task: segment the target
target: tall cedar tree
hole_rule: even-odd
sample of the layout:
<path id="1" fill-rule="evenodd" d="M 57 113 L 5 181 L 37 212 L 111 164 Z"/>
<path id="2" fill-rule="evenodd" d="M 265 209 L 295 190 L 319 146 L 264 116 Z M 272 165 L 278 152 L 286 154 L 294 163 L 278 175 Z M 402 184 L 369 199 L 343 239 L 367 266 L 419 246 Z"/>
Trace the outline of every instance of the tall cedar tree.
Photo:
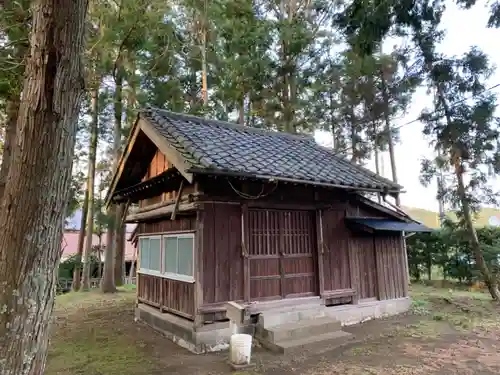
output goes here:
<path id="1" fill-rule="evenodd" d="M 85 246 L 83 254 L 83 267 L 80 291 L 87 291 L 90 289 L 91 267 L 91 261 L 94 230 L 94 214 L 95 210 L 94 206 L 95 198 L 95 182 L 96 158 L 98 142 L 99 126 L 99 92 L 100 80 L 97 80 L 91 94 L 91 114 L 92 118 L 91 123 L 91 130 L 89 148 L 88 164 L 87 185 L 88 197 L 86 220 L 87 218 L 86 229 L 86 235 Z M 85 229 L 81 228 L 80 233 Z"/>
<path id="2" fill-rule="evenodd" d="M 0 3 L 0 10 L 2 17 L 0 24 L 1 33 L 0 38 L 8 42 L 3 45 L 0 51 L 0 66 L 5 67 L 4 69 L 0 68 L 2 75 L 2 79 L 0 82 L 0 99 L 4 99 L 6 103 L 6 118 L 4 128 L 4 141 L 2 159 L 0 170 L 0 198 L 3 193 L 11 162 L 12 156 L 12 151 L 16 137 L 16 133 L 17 119 L 20 101 L 20 94 L 22 82 L 22 76 L 24 72 L 24 59 L 29 47 L 28 40 L 29 0 L 22 0 L 18 2 L 6 2 Z"/>
<path id="3" fill-rule="evenodd" d="M 432 139 L 436 149 L 440 149 L 440 155 L 435 161 L 426 160 L 423 164 L 423 182 L 428 182 L 438 174 L 439 169 L 451 170 L 453 175 L 453 185 L 443 186 L 446 196 L 458 209 L 467 232 L 477 268 L 481 273 L 493 299 L 500 301 L 500 295 L 496 278 L 492 274 L 485 262 L 478 236 L 473 224 L 474 209 L 481 203 L 485 203 L 484 198 L 490 203 L 491 191 L 488 185 L 488 171 L 494 170 L 499 172 L 500 150 L 498 140 L 500 135 L 498 119 L 493 116 L 496 106 L 496 96 L 486 90 L 485 82 L 492 72 L 486 55 L 476 49 L 472 49 L 461 58 L 427 57 L 428 66 L 432 66 L 428 72 L 428 86 L 434 93 L 434 107 L 432 112 L 424 112 L 421 117 L 425 124 L 424 133 Z M 460 105 L 454 104 L 458 100 Z"/>
<path id="4" fill-rule="evenodd" d="M 0 372 L 5 375 L 40 375 L 44 373 L 48 347 L 49 329 L 56 291 L 57 269 L 61 254 L 61 240 L 71 177 L 71 167 L 77 127 L 77 119 L 84 88 L 82 61 L 82 52 L 87 1 L 83 0 L 64 1 L 58 0 L 37 0 L 32 3 L 32 30 L 30 38 L 30 52 L 26 64 L 23 92 L 17 123 L 18 138 L 13 151 L 13 159 L 0 209 L 0 226 L 3 230 L 0 242 Z"/>

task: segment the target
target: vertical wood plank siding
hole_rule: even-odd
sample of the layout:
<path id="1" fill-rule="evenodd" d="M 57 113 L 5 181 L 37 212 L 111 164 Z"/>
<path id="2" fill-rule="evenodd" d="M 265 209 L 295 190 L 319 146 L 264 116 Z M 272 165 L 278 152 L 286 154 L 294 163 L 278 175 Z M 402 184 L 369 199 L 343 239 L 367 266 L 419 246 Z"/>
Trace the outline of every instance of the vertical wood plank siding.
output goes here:
<path id="1" fill-rule="evenodd" d="M 169 312 L 176 313 L 186 318 L 193 319 L 194 315 L 194 283 L 189 283 L 143 274 L 138 274 L 139 282 L 138 297 L 141 302 L 145 303 Z"/>
<path id="2" fill-rule="evenodd" d="M 317 241 L 315 227 L 315 212 L 305 210 L 251 209 L 248 216 L 248 249 L 250 261 L 250 299 L 267 299 L 286 298 L 318 294 L 317 261 Z"/>
<path id="3" fill-rule="evenodd" d="M 148 168 L 147 174 L 143 177 L 143 181 L 157 176 L 172 166 L 168 161 L 164 154 L 158 150 L 157 150 Z M 143 207 L 154 204 L 169 200 L 175 199 L 177 195 L 177 190 L 172 192 L 164 193 L 155 197 L 140 201 L 139 206 Z M 188 185 L 184 186 L 183 193 L 184 194 L 192 193 L 195 190 L 193 186 Z"/>
<path id="4" fill-rule="evenodd" d="M 356 203 L 339 204 L 323 212 L 323 235 L 325 247 L 323 256 L 324 266 L 324 278 L 325 292 L 351 288 L 356 290 L 360 299 L 373 298 L 378 298 L 382 300 L 405 297 L 405 269 L 403 249 L 400 234 L 371 234 L 352 231 L 346 227 L 344 220 L 346 215 L 373 218 L 383 218 L 384 214 Z"/>
<path id="5" fill-rule="evenodd" d="M 401 245 L 401 235 L 375 235 L 375 252 L 377 259 L 377 267 L 379 279 L 379 287 L 380 299 L 392 299 L 406 297 L 406 289 L 405 284 L 406 280 L 405 271 L 405 265 L 404 250 Z"/>
<path id="6" fill-rule="evenodd" d="M 137 293 L 139 301 L 158 308 L 162 310 L 174 313 L 186 318 L 194 319 L 195 309 L 195 300 L 194 296 L 196 283 L 190 283 L 138 273 L 138 288 Z M 176 220 L 170 220 L 168 219 L 152 222 L 139 223 L 138 235 L 159 234 L 166 234 L 173 232 L 196 230 L 196 216 L 189 217 L 181 217 Z M 139 260 L 141 255 L 138 255 Z"/>
<path id="7" fill-rule="evenodd" d="M 203 249 L 198 260 L 203 270 L 201 280 L 202 300 L 198 302 L 208 314 L 219 314 L 216 320 L 225 318 L 220 306 L 227 301 L 254 301 L 304 296 L 319 295 L 318 256 L 317 212 L 312 209 L 315 198 L 304 189 L 283 188 L 257 202 L 239 199 L 223 189 L 223 184 L 218 187 L 205 185 L 200 188 L 207 195 L 199 201 L 203 216 L 200 244 Z M 323 203 L 323 282 L 325 294 L 337 290 L 354 289 L 357 293 L 356 298 L 339 297 L 338 302 L 345 303 L 367 298 L 391 299 L 405 296 L 405 283 L 403 249 L 400 236 L 393 234 L 373 234 L 351 231 L 344 222 L 345 216 L 384 217 L 383 213 L 358 203 L 352 203 L 340 196 L 323 195 L 323 201 L 331 200 L 328 207 Z M 160 281 L 151 276 L 139 275 L 138 297 L 167 310 L 178 311 L 180 315 L 192 318 L 195 314 L 195 285 L 176 281 Z M 139 234 L 163 233 L 196 230 L 196 216 L 140 224 Z M 248 283 L 248 296 L 245 296 L 245 279 Z M 242 212 L 246 217 L 242 223 Z M 218 197 L 208 192 L 218 193 Z"/>
<path id="8" fill-rule="evenodd" d="M 331 291 L 356 287 L 351 285 L 351 273 L 349 265 L 349 243 L 352 239 L 351 233 L 345 225 L 344 220 L 345 214 L 343 205 L 339 205 L 331 209 L 324 211 L 323 218 L 323 235 L 325 247 L 324 252 L 324 277 L 325 291 Z"/>
<path id="9" fill-rule="evenodd" d="M 203 237 L 203 299 L 205 304 L 224 302 L 234 300 L 243 300 L 243 261 L 241 243 L 241 207 L 237 205 L 214 203 L 204 203 L 202 209 L 204 210 Z"/>
<path id="10" fill-rule="evenodd" d="M 166 233 L 170 232 L 189 231 L 194 231 L 196 228 L 196 216 L 189 216 L 187 217 L 180 217 L 175 220 L 166 219 L 152 222 L 147 222 L 139 223 L 138 235 L 145 234 Z"/>

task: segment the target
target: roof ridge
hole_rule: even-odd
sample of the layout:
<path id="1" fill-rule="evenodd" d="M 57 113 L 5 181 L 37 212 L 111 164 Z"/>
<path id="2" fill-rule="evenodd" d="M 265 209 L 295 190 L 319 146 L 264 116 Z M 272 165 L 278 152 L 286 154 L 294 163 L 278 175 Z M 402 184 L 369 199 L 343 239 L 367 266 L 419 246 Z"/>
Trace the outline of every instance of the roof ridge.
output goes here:
<path id="1" fill-rule="evenodd" d="M 180 113 L 153 107 L 147 107 L 144 111 L 149 111 L 186 121 L 202 121 L 210 125 L 216 126 L 258 134 L 291 138 L 300 141 L 314 141 L 314 136 L 307 134 L 293 134 L 280 131 L 275 131 L 262 128 L 257 128 L 230 122 L 202 117 L 188 114 Z"/>

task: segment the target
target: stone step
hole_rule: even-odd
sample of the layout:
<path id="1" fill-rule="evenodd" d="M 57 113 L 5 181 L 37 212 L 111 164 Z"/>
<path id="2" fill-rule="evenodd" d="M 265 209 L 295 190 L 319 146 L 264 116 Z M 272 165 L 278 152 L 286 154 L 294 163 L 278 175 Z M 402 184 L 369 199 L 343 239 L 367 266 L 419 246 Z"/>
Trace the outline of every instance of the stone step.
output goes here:
<path id="1" fill-rule="evenodd" d="M 324 309 L 316 306 L 310 307 L 301 306 L 300 308 L 292 309 L 279 309 L 271 310 L 264 312 L 259 315 L 259 325 L 265 329 L 283 324 L 285 321 L 286 323 L 293 322 L 298 322 L 304 320 L 311 320 L 326 317 L 327 315 Z"/>
<path id="2" fill-rule="evenodd" d="M 320 318 L 301 320 L 297 322 L 290 322 L 266 328 L 262 330 L 262 336 L 264 339 L 274 343 L 279 341 L 290 340 L 315 336 L 330 332 L 341 331 L 341 323 L 337 320 L 327 317 L 320 317 Z"/>
<path id="3" fill-rule="evenodd" d="M 347 344 L 355 337 L 350 333 L 342 331 L 335 331 L 333 332 L 325 333 L 320 335 L 312 336 L 290 340 L 286 340 L 275 342 L 274 343 L 263 339 L 259 340 L 262 346 L 267 349 L 276 353 L 287 354 L 302 350 L 313 349 L 317 351 L 319 346 L 326 346 L 329 351 Z"/>

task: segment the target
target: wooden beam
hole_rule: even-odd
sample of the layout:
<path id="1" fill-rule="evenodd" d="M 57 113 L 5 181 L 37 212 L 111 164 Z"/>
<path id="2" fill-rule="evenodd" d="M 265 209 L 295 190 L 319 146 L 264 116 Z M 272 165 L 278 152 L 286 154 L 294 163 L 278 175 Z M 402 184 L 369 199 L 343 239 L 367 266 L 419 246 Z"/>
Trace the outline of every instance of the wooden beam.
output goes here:
<path id="1" fill-rule="evenodd" d="M 181 180 L 180 184 L 176 197 L 173 210 L 170 218 L 171 220 L 175 220 L 177 211 L 179 207 L 179 205 L 183 191 L 184 187 L 184 183 L 185 179 Z"/>
<path id="2" fill-rule="evenodd" d="M 196 226 L 194 259 L 195 275 L 194 274 L 195 281 L 194 306 L 195 304 L 194 328 L 195 330 L 203 325 L 204 321 L 203 313 L 201 310 L 203 303 L 204 296 L 203 291 L 203 254 L 204 248 L 203 243 L 204 233 L 204 222 L 205 214 L 203 206 L 197 211 Z"/>
<path id="3" fill-rule="evenodd" d="M 122 215 L 120 225 L 123 225 L 125 222 L 130 205 L 130 200 L 128 200 L 125 205 Z"/>
<path id="4" fill-rule="evenodd" d="M 160 134 L 158 132 L 149 122 L 144 119 L 139 119 L 139 125 L 142 130 L 157 147 L 165 156 L 168 161 L 180 172 L 189 183 L 193 183 L 193 174 L 186 171 L 192 167 L 187 163 L 182 155 Z"/>
<path id="5" fill-rule="evenodd" d="M 176 199 L 170 199 L 161 202 L 149 205 L 146 206 L 132 211 L 131 214 L 136 214 L 148 212 L 163 207 L 171 205 L 175 203 Z M 198 194 L 198 193 L 194 192 L 196 193 L 189 193 L 181 196 L 181 202 L 187 202 L 192 203 L 197 198 Z"/>
<path id="6" fill-rule="evenodd" d="M 404 275 L 404 281 L 403 285 L 404 297 L 408 297 L 409 295 L 410 274 L 409 271 L 408 256 L 406 244 L 406 239 L 404 235 L 401 235 L 401 250 L 399 250 L 403 252 L 403 259 L 404 271 L 403 269 Z"/>
<path id="7" fill-rule="evenodd" d="M 350 274 L 351 288 L 357 291 L 360 285 L 359 280 L 359 266 L 356 261 L 357 257 L 357 248 L 354 246 L 352 238 L 348 238 L 348 258 Z M 357 304 L 359 300 L 359 293 L 356 293 L 353 297 L 353 304 Z"/>
<path id="8" fill-rule="evenodd" d="M 134 222 L 148 220 L 165 216 L 172 213 L 174 209 L 175 204 L 170 204 L 172 205 L 165 206 L 157 209 L 142 213 L 128 215 L 125 222 Z M 198 203 L 195 202 L 191 203 L 181 203 L 178 208 L 178 212 L 189 211 L 193 211 L 197 209 Z"/>
<path id="9" fill-rule="evenodd" d="M 317 248 L 318 275 L 319 291 L 320 295 L 323 295 L 325 289 L 324 276 L 324 253 L 325 247 L 323 232 L 323 211 L 320 209 L 316 211 L 316 224 L 318 241 Z"/>
<path id="10" fill-rule="evenodd" d="M 247 204 L 242 204 L 241 209 L 241 248 L 243 260 L 244 294 L 244 302 L 250 302 L 250 265 L 248 249 L 247 223 L 248 221 L 248 208 Z"/>

